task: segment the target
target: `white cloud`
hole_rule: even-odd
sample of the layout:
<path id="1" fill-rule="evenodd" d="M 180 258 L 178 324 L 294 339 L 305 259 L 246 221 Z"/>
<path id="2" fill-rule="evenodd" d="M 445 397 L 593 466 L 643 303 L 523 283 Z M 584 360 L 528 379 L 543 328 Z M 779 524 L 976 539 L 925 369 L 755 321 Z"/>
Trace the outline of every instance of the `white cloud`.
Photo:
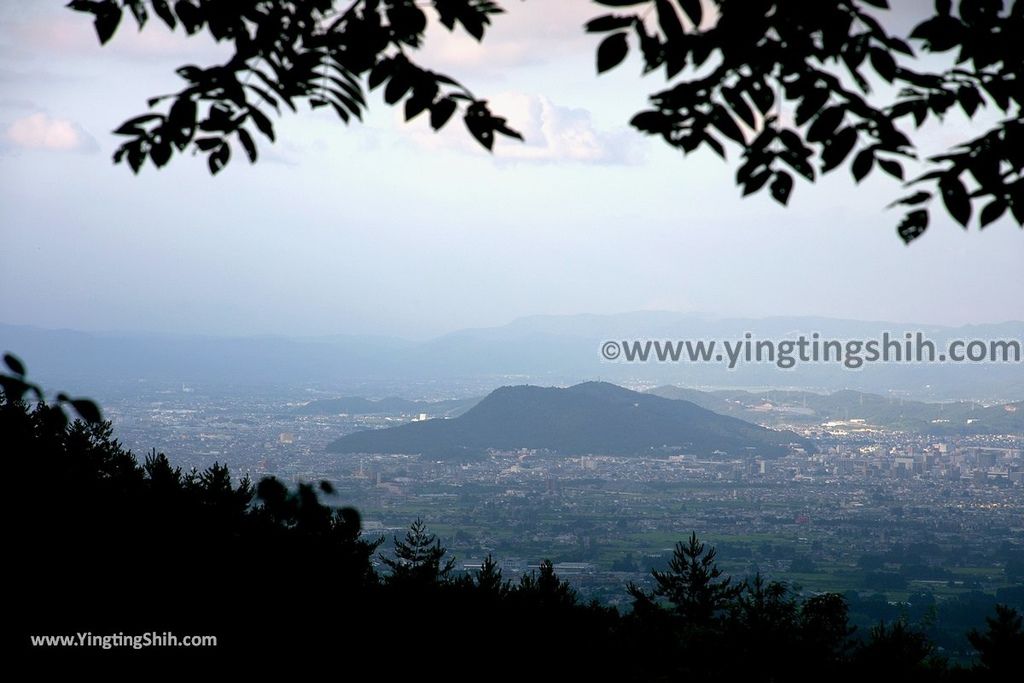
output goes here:
<path id="1" fill-rule="evenodd" d="M 520 127 L 525 143 L 503 138 L 496 142 L 496 154 L 502 158 L 547 162 L 568 161 L 603 164 L 624 164 L 637 163 L 643 159 L 641 133 L 623 127 L 612 131 L 601 130 L 595 127 L 589 110 L 556 105 L 544 96 L 515 94 L 494 98 L 493 109 Z"/>
<path id="2" fill-rule="evenodd" d="M 55 151 L 92 152 L 98 148 L 96 141 L 76 123 L 66 119 L 54 118 L 44 113 L 40 112 L 14 120 L 7 128 L 4 135 L 5 142 L 18 148 L 31 149 L 42 149 Z"/>
<path id="3" fill-rule="evenodd" d="M 630 128 L 622 127 L 612 130 L 602 130 L 595 125 L 590 112 L 585 109 L 559 106 L 546 97 L 521 93 L 502 93 L 488 100 L 492 112 L 507 119 L 508 125 L 523 134 L 524 142 L 498 135 L 494 149 L 494 159 L 500 163 L 505 161 L 550 163 L 569 162 L 610 165 L 639 163 L 643 161 L 645 141 L 642 134 Z M 441 132 L 434 133 L 426 123 L 427 116 L 423 115 L 414 122 L 412 138 L 419 146 L 431 149 L 452 149 L 477 154 L 487 154 L 472 138 L 456 115 Z"/>

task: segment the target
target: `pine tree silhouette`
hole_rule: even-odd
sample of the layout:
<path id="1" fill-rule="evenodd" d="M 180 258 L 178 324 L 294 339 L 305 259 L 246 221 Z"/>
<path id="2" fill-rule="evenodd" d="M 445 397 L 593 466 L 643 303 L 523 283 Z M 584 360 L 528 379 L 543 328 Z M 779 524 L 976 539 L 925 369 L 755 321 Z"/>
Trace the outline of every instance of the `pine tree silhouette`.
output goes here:
<path id="1" fill-rule="evenodd" d="M 742 585 L 734 585 L 730 577 L 722 578 L 722 573 L 715 561 L 718 554 L 714 548 L 706 548 L 693 531 L 687 543 L 677 542 L 667 572 L 652 570 L 652 575 L 656 582 L 655 596 L 666 598 L 674 607 L 675 611 L 688 623 L 695 626 L 707 626 L 726 609 L 731 601 L 738 597 L 743 589 Z"/>
<path id="2" fill-rule="evenodd" d="M 442 547 L 436 535 L 427 532 L 425 522 L 419 517 L 412 524 L 403 541 L 394 536 L 394 559 L 382 556 L 381 560 L 390 570 L 389 582 L 396 583 L 434 584 L 450 581 L 455 564 L 455 558 L 444 559 L 448 549 Z"/>

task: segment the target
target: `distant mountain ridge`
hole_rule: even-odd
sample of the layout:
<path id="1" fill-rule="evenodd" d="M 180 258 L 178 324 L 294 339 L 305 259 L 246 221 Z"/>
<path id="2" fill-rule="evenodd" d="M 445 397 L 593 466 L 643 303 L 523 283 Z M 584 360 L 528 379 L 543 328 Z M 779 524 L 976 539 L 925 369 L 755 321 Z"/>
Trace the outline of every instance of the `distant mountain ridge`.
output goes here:
<path id="1" fill-rule="evenodd" d="M 404 415 L 425 414 L 436 417 L 454 417 L 460 415 L 479 402 L 480 398 L 459 399 L 435 401 L 426 401 L 410 400 L 397 397 L 390 397 L 374 400 L 361 397 L 343 397 L 334 399 L 323 399 L 315 400 L 295 408 L 294 412 L 306 415 L 336 415 L 340 414 L 359 415 L 387 414 L 396 415 Z"/>
<path id="2" fill-rule="evenodd" d="M 971 402 L 930 403 L 847 390 L 824 394 L 801 391 L 768 390 L 761 392 L 730 390 L 705 391 L 675 386 L 662 386 L 650 389 L 647 393 L 675 400 L 687 400 L 715 412 L 762 424 L 813 424 L 831 420 L 862 419 L 871 425 L 936 436 L 955 435 L 1024 433 L 1024 402 L 988 405 Z"/>
<path id="3" fill-rule="evenodd" d="M 585 382 L 565 389 L 524 385 L 498 388 L 458 418 L 428 420 L 385 429 L 363 431 L 343 436 L 329 445 L 328 451 L 338 453 L 388 453 L 421 454 L 441 458 L 477 457 L 487 450 L 544 449 L 566 455 L 605 455 L 632 456 L 686 453 L 708 456 L 722 454 L 734 457 L 776 457 L 786 454 L 791 444 L 807 445 L 806 441 L 794 433 L 770 430 L 733 417 L 720 415 L 691 403 L 636 392 L 603 382 Z"/>
<path id="4" fill-rule="evenodd" d="M 509 383 L 570 384 L 597 377 L 618 383 L 675 384 L 724 388 L 776 387 L 826 391 L 849 389 L 876 394 L 896 390 L 927 400 L 966 399 L 1024 401 L 1024 363 L 872 363 L 853 371 L 835 363 L 810 363 L 783 370 L 770 363 L 741 363 L 733 370 L 718 362 L 606 362 L 599 354 L 602 342 L 638 340 L 738 340 L 750 331 L 756 339 L 782 340 L 817 332 L 825 339 L 874 339 L 884 332 L 922 331 L 938 346 L 952 339 L 1024 339 L 1024 321 L 952 327 L 798 317 L 750 319 L 664 312 L 638 312 L 612 315 L 531 316 L 497 327 L 463 330 L 422 342 L 356 335 L 313 338 L 265 336 L 231 338 L 162 334 L 99 334 L 0 324 L 0 350 L 20 355 L 37 381 L 84 391 L 103 382 L 157 381 L 232 384 L 315 384 L 344 391 L 401 392 L 404 382 L 447 382 L 447 390 L 465 380 L 476 382 L 474 392 Z"/>

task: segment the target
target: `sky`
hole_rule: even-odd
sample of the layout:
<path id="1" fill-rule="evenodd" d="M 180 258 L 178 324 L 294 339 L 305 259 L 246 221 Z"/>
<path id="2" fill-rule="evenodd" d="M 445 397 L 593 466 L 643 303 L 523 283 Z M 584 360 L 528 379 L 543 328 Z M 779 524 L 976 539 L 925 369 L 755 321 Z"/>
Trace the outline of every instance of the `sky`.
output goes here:
<path id="1" fill-rule="evenodd" d="M 492 155 L 477 147 L 456 118 L 437 135 L 421 119 L 408 124 L 374 92 L 367 121 L 347 127 L 321 110 L 280 118 L 276 146 L 260 140 L 261 160 L 253 166 L 238 157 L 218 177 L 209 177 L 202 157 L 178 157 L 163 171 L 148 167 L 138 176 L 109 160 L 118 140 L 111 132 L 125 119 L 144 112 L 146 98 L 180 88 L 175 69 L 185 63 L 214 64 L 227 53 L 205 37 L 186 38 L 154 22 L 140 33 L 126 19 L 111 43 L 100 48 L 88 16 L 67 10 L 59 0 L 0 4 L 0 322 L 54 328 L 234 335 L 382 334 L 421 339 L 468 327 L 498 326 L 525 315 L 667 310 L 750 317 L 801 315 L 951 325 L 1024 319 L 1024 233 L 1007 217 L 983 230 L 963 230 L 938 209 L 925 236 L 906 247 L 894 233 L 899 214 L 884 207 L 902 192 L 875 173 L 858 187 L 843 169 L 811 186 L 799 182 L 786 209 L 764 194 L 741 200 L 733 181 L 734 167 L 703 151 L 687 158 L 627 127 L 628 120 L 665 81 L 661 75 L 642 76 L 635 55 L 610 74 L 595 75 L 595 39 L 580 28 L 602 9 L 584 0 L 507 2 L 482 45 L 434 27 L 419 61 L 458 78 L 527 136 L 525 144 L 501 141 Z M 926 144 L 940 145 L 981 127 L 956 116 L 923 132 Z"/>

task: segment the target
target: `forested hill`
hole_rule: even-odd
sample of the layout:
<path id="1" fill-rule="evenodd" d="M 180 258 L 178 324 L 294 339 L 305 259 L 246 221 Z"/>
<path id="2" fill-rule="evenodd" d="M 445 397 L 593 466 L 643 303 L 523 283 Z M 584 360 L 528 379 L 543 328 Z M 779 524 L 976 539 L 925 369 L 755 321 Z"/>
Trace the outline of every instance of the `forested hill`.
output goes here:
<path id="1" fill-rule="evenodd" d="M 589 382 L 566 388 L 527 386 L 503 387 L 493 392 L 465 414 L 451 420 L 428 420 L 386 429 L 357 432 L 338 439 L 329 446 L 329 451 L 341 453 L 419 453 L 441 458 L 479 455 L 489 449 L 507 450 L 523 448 L 549 450 L 568 455 L 595 454 L 629 456 L 689 453 L 706 456 L 714 455 L 772 457 L 783 455 L 791 444 L 807 445 L 795 433 L 770 430 L 733 417 L 720 415 L 689 402 L 634 392 L 609 383 Z"/>

